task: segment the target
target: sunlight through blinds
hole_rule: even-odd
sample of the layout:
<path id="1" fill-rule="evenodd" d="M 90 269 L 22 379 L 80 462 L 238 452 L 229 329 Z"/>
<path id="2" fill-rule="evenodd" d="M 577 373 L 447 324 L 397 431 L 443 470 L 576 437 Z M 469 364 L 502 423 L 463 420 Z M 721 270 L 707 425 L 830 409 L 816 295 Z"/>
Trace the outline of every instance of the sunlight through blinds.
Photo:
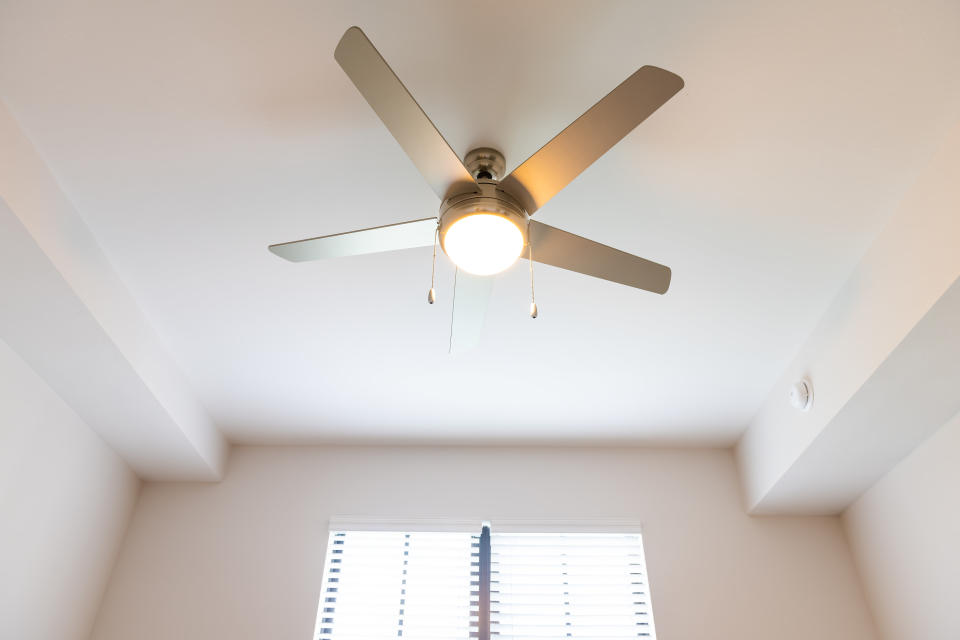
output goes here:
<path id="1" fill-rule="evenodd" d="M 641 536 L 637 534 L 565 534 L 493 533 L 491 540 L 491 637 L 501 640 L 585 639 L 596 640 L 611 638 L 655 638 L 655 634 L 646 575 Z"/>
<path id="2" fill-rule="evenodd" d="M 399 638 L 434 640 L 468 640 L 477 630 L 478 556 L 479 534 L 450 532 L 332 531 L 329 538 L 315 636 L 315 640 L 395 640 Z"/>

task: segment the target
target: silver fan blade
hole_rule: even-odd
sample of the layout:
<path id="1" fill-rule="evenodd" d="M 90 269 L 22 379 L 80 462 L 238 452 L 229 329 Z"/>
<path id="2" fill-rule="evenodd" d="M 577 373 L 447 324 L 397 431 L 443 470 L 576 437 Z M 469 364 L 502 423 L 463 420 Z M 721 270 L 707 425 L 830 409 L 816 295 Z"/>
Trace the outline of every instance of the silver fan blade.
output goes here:
<path id="1" fill-rule="evenodd" d="M 297 262 L 382 252 L 433 245 L 437 226 L 437 218 L 427 218 L 418 220 L 278 244 L 270 245 L 269 250 L 274 254 L 293 262 Z"/>
<path id="2" fill-rule="evenodd" d="M 680 90 L 684 85 L 683 80 L 675 74 L 653 66 L 643 66 L 540 149 L 500 182 L 500 186 L 519 200 L 531 215 Z"/>
<path id="3" fill-rule="evenodd" d="M 454 292 L 449 349 L 450 354 L 458 354 L 475 347 L 479 342 L 482 335 L 488 305 L 493 291 L 494 277 L 473 275 L 458 269 L 455 276 Z"/>
<path id="4" fill-rule="evenodd" d="M 441 199 L 478 189 L 476 182 L 455 153 L 364 33 L 357 27 L 352 27 L 344 33 L 333 55 L 354 84 L 407 154 L 435 192 Z"/>
<path id="5" fill-rule="evenodd" d="M 668 290 L 671 279 L 671 268 L 538 222 L 531 220 L 529 224 L 529 234 L 534 261 L 562 268 L 660 294 L 664 294 Z"/>

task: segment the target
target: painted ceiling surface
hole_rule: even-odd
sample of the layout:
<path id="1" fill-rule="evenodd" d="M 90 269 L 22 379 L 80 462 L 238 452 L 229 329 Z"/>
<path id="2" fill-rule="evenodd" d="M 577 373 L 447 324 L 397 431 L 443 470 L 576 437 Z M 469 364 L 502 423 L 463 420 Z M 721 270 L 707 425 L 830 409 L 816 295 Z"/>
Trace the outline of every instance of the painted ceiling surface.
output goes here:
<path id="1" fill-rule="evenodd" d="M 96 0 L 83 3 L 5 2 L 0 23 L 0 94 L 41 153 L 220 428 L 235 441 L 609 442 L 724 444 L 735 440 L 960 111 L 960 10 L 954 2 L 630 2 L 408 3 L 202 0 L 160 3 Z M 332 58 L 339 36 L 354 23 L 364 29 L 461 157 L 474 146 L 496 146 L 512 169 L 640 66 L 653 63 L 683 76 L 687 87 L 536 214 L 539 220 L 673 267 L 673 286 L 663 297 L 541 265 L 535 271 L 540 318 L 528 318 L 528 274 L 523 261 L 498 277 L 480 348 L 457 357 L 446 355 L 453 271 L 445 257 L 439 264 L 437 305 L 428 305 L 430 248 L 304 264 L 286 263 L 267 252 L 268 244 L 431 216 L 438 200 Z"/>

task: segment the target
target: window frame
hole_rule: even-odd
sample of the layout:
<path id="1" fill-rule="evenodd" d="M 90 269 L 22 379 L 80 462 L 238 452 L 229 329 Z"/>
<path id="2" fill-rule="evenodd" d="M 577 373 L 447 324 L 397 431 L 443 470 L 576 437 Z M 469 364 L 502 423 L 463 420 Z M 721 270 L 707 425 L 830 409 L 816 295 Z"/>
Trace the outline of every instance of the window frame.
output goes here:
<path id="1" fill-rule="evenodd" d="M 647 548 L 643 539 L 642 524 L 639 520 L 618 518 L 568 519 L 526 519 L 500 518 L 493 520 L 470 518 L 403 518 L 352 516 L 336 516 L 328 520 L 327 539 L 321 576 L 321 591 L 318 604 L 317 621 L 324 615 L 324 598 L 323 587 L 329 568 L 331 550 L 330 546 L 331 534 L 335 532 L 441 532 L 476 534 L 480 524 L 478 624 L 477 640 L 491 640 L 492 523 L 496 523 L 497 533 L 558 535 L 567 534 L 634 535 L 640 536 L 643 564 L 643 573 L 646 579 L 648 604 L 652 624 L 653 606 L 646 559 Z"/>

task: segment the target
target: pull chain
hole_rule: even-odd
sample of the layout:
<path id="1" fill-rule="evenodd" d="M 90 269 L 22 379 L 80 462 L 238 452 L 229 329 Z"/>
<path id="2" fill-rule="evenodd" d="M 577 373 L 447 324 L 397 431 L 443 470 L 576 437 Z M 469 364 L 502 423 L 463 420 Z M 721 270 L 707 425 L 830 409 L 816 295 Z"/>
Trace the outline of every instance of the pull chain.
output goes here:
<path id="1" fill-rule="evenodd" d="M 438 239 L 439 223 L 435 232 L 435 239 L 433 249 L 433 253 L 431 277 L 431 284 L 427 299 L 429 304 L 434 304 L 436 299 L 435 288 L 435 274 L 436 256 Z"/>
<path id="2" fill-rule="evenodd" d="M 448 353 L 452 353 L 452 344 L 454 325 L 454 320 L 456 316 L 456 299 L 457 283 L 459 272 L 459 267 L 455 267 L 454 283 L 451 310 L 451 317 L 448 344 Z"/>
<path id="3" fill-rule="evenodd" d="M 532 242 L 529 238 L 529 225 L 528 227 L 528 258 L 530 273 L 530 286 L 531 294 L 530 317 L 533 318 L 537 318 L 538 314 L 538 309 L 535 300 L 533 267 L 532 248 Z"/>

